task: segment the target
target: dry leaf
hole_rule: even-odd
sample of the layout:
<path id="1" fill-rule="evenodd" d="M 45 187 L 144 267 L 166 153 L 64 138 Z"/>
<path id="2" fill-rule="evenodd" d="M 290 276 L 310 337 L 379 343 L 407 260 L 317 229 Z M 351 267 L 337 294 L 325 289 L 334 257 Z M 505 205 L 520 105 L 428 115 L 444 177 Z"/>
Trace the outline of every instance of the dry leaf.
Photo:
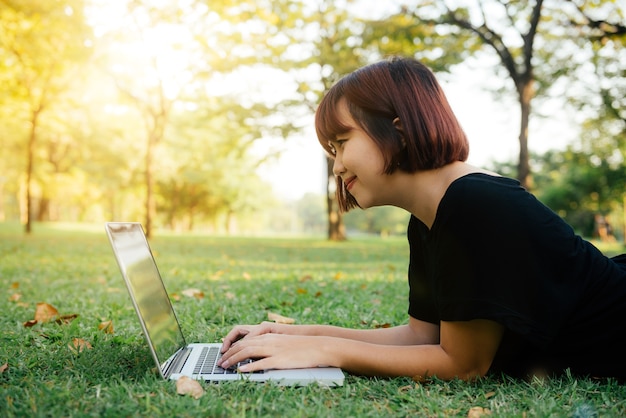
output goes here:
<path id="1" fill-rule="evenodd" d="M 91 344 L 87 341 L 83 339 L 79 338 L 74 338 L 71 344 L 68 344 L 69 349 L 75 353 L 77 352 L 79 353 L 86 349 L 88 349 L 88 350 L 93 348 Z"/>
<path id="2" fill-rule="evenodd" d="M 269 312 L 267 313 L 268 320 L 273 321 L 277 323 L 284 324 L 291 324 L 295 323 L 295 319 L 283 316 L 275 313 Z"/>
<path id="3" fill-rule="evenodd" d="M 491 411 L 487 408 L 479 407 L 472 407 L 468 412 L 467 418 L 478 418 L 491 415 Z"/>
<path id="4" fill-rule="evenodd" d="M 9 301 L 14 302 L 16 302 L 20 300 L 22 295 L 18 293 L 15 293 L 10 296 Z"/>
<path id="5" fill-rule="evenodd" d="M 341 272 L 337 272 L 334 277 L 334 280 L 341 280 L 344 276 L 345 275 Z"/>
<path id="6" fill-rule="evenodd" d="M 296 291 L 299 294 L 306 294 L 309 292 L 305 289 L 301 288 L 297 288 Z"/>
<path id="7" fill-rule="evenodd" d="M 249 280 L 251 279 L 251 275 L 249 273 L 245 272 L 242 275 L 242 276 L 245 280 Z"/>
<path id="8" fill-rule="evenodd" d="M 204 394 L 204 390 L 198 381 L 192 379 L 186 376 L 181 376 L 176 382 L 177 394 L 182 395 L 191 395 L 194 399 L 198 399 Z"/>
<path id="9" fill-rule="evenodd" d="M 98 327 L 99 330 L 103 330 L 106 334 L 114 334 L 114 330 L 113 325 L 111 320 L 107 320 L 109 321 L 104 321 L 99 324 Z"/>
<path id="10" fill-rule="evenodd" d="M 204 298 L 204 292 L 198 289 L 194 288 L 188 288 L 190 289 L 183 290 L 182 293 L 185 296 L 200 299 Z"/>
<path id="11" fill-rule="evenodd" d="M 5 372 L 8 368 L 8 363 L 4 363 L 4 364 L 0 366 L 0 373 L 1 373 Z"/>
<path id="12" fill-rule="evenodd" d="M 39 323 L 43 323 L 48 322 L 57 316 L 58 316 L 58 310 L 51 305 L 46 303 L 37 303 L 35 315 L 34 320 Z"/>
<path id="13" fill-rule="evenodd" d="M 34 326 L 39 322 L 36 320 L 31 320 L 24 322 L 23 325 L 25 328 L 29 328 Z"/>
<path id="14" fill-rule="evenodd" d="M 485 394 L 485 399 L 488 399 L 496 395 L 496 392 L 494 391 L 492 391 Z"/>
<path id="15" fill-rule="evenodd" d="M 416 387 L 413 385 L 407 385 L 399 388 L 398 391 L 401 393 L 405 393 L 410 391 L 414 389 Z"/>
<path id="16" fill-rule="evenodd" d="M 226 292 L 225 294 L 225 298 L 229 300 L 231 300 L 235 299 L 236 295 L 234 293 L 230 292 Z"/>
<path id="17" fill-rule="evenodd" d="M 18 289 L 20 286 L 19 282 L 13 282 L 10 287 L 12 289 Z"/>
<path id="18" fill-rule="evenodd" d="M 70 314 L 68 315 L 63 315 L 58 317 L 55 321 L 56 323 L 60 325 L 72 323 L 71 322 L 78 317 L 78 314 Z"/>
<path id="19" fill-rule="evenodd" d="M 310 275 L 306 275 L 304 276 L 303 276 L 298 280 L 302 283 L 313 279 L 314 278 Z"/>

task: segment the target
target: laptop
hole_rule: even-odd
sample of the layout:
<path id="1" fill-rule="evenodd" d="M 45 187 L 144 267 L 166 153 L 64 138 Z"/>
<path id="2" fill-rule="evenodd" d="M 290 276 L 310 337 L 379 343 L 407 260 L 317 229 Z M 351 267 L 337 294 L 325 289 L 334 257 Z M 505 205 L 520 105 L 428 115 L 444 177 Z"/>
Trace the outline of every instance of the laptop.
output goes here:
<path id="1" fill-rule="evenodd" d="M 197 343 L 187 344 L 146 238 L 141 223 L 109 222 L 105 226 L 108 237 L 140 322 L 145 337 L 159 372 L 164 379 L 176 379 L 185 376 L 195 379 L 215 382 L 241 380 L 260 382 L 272 381 L 280 385 L 304 386 L 313 383 L 325 386 L 343 386 L 344 375 L 340 368 L 328 367 L 279 370 L 268 370 L 252 373 L 240 373 L 234 368 L 225 370 L 216 365 L 220 355 L 221 343 Z"/>

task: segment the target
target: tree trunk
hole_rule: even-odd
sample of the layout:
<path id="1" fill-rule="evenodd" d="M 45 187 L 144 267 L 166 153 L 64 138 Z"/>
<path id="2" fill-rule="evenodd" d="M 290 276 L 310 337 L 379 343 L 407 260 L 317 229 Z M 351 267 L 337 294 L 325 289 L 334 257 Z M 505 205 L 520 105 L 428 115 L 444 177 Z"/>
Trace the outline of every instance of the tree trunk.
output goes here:
<path id="1" fill-rule="evenodd" d="M 4 177 L 0 177 L 0 222 L 4 222 L 6 220 L 6 216 L 4 206 L 4 184 L 5 180 Z"/>
<path id="2" fill-rule="evenodd" d="M 626 246 L 626 193 L 623 197 L 623 242 Z"/>
<path id="3" fill-rule="evenodd" d="M 36 131 L 38 122 L 38 118 L 42 108 L 38 108 L 32 112 L 31 129 L 28 142 L 27 151 L 26 187 L 26 210 L 25 233 L 29 235 L 32 231 L 32 192 L 31 185 L 34 168 L 34 161 L 36 138 Z"/>
<path id="4" fill-rule="evenodd" d="M 145 229 L 146 237 L 150 238 L 152 234 L 152 222 L 156 209 L 154 197 L 153 159 L 154 147 L 155 143 L 152 133 L 149 136 L 147 146 L 145 162 L 145 177 L 146 189 L 145 212 Z"/>
<path id="5" fill-rule="evenodd" d="M 326 195 L 327 205 L 328 231 L 328 239 L 335 241 L 342 241 L 346 239 L 345 226 L 343 222 L 343 216 L 339 210 L 335 192 L 335 179 L 332 171 L 333 161 L 331 158 L 327 158 L 327 191 Z"/>
<path id="6" fill-rule="evenodd" d="M 529 190 L 532 188 L 532 181 L 530 173 L 528 139 L 529 120 L 531 108 L 531 101 L 534 95 L 532 79 L 528 79 L 520 83 L 522 84 L 518 87 L 521 112 L 521 118 L 519 140 L 520 149 L 519 150 L 518 173 L 517 177 L 523 187 Z"/>

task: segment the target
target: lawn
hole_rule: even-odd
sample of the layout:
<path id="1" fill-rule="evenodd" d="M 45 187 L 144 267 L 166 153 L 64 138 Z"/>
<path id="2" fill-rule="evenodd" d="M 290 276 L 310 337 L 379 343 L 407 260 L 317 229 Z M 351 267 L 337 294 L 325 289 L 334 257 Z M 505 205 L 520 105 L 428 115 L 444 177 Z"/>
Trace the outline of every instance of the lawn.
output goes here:
<path id="1" fill-rule="evenodd" d="M 343 387 L 331 389 L 315 386 L 297 388 L 239 382 L 228 384 L 202 384 L 205 394 L 198 399 L 177 394 L 175 382 L 164 381 L 156 374 L 102 226 L 35 225 L 33 236 L 23 236 L 18 224 L 0 224 L 0 416 L 112 416 L 334 416 L 467 416 L 472 408 L 486 408 L 495 416 L 624 416 L 626 412 L 626 386 L 607 380 L 561 378 L 553 380 L 520 381 L 497 376 L 470 383 L 434 381 L 419 385 L 408 379 L 375 379 L 348 375 Z M 406 263 L 408 251 L 404 238 L 361 238 L 338 244 L 312 238 L 239 238 L 159 234 L 150 242 L 186 335 L 190 341 L 217 340 L 238 322 L 262 322 L 270 311 L 294 318 L 297 323 L 322 322 L 345 326 L 371 328 L 405 323 L 407 304 Z M 33 324 L 37 302 L 52 305 L 65 320 Z M 607 250 L 620 251 L 618 246 Z"/>

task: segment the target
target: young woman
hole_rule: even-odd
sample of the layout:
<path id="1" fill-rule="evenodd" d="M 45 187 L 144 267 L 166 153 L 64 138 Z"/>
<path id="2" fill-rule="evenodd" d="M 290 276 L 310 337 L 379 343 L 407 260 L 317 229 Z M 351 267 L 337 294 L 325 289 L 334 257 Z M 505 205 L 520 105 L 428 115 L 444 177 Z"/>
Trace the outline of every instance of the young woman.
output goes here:
<path id="1" fill-rule="evenodd" d="M 338 198 L 343 210 L 393 204 L 412 213 L 407 231 L 410 248 L 408 324 L 391 328 L 370 330 L 348 329 L 325 325 L 286 325 L 271 323 L 237 326 L 224 338 L 222 368 L 251 357 L 260 359 L 240 369 L 245 372 L 263 369 L 309 367 L 321 365 L 338 366 L 352 374 L 472 379 L 493 371 L 519 377 L 538 372 L 552 374 L 568 370 L 577 375 L 626 378 L 626 255 L 609 259 L 578 235 L 562 220 L 514 181 L 466 164 L 469 143 L 431 70 L 415 60 L 396 57 L 362 68 L 340 80 L 325 96 L 316 113 L 317 136 L 323 148 L 333 156 Z"/>

